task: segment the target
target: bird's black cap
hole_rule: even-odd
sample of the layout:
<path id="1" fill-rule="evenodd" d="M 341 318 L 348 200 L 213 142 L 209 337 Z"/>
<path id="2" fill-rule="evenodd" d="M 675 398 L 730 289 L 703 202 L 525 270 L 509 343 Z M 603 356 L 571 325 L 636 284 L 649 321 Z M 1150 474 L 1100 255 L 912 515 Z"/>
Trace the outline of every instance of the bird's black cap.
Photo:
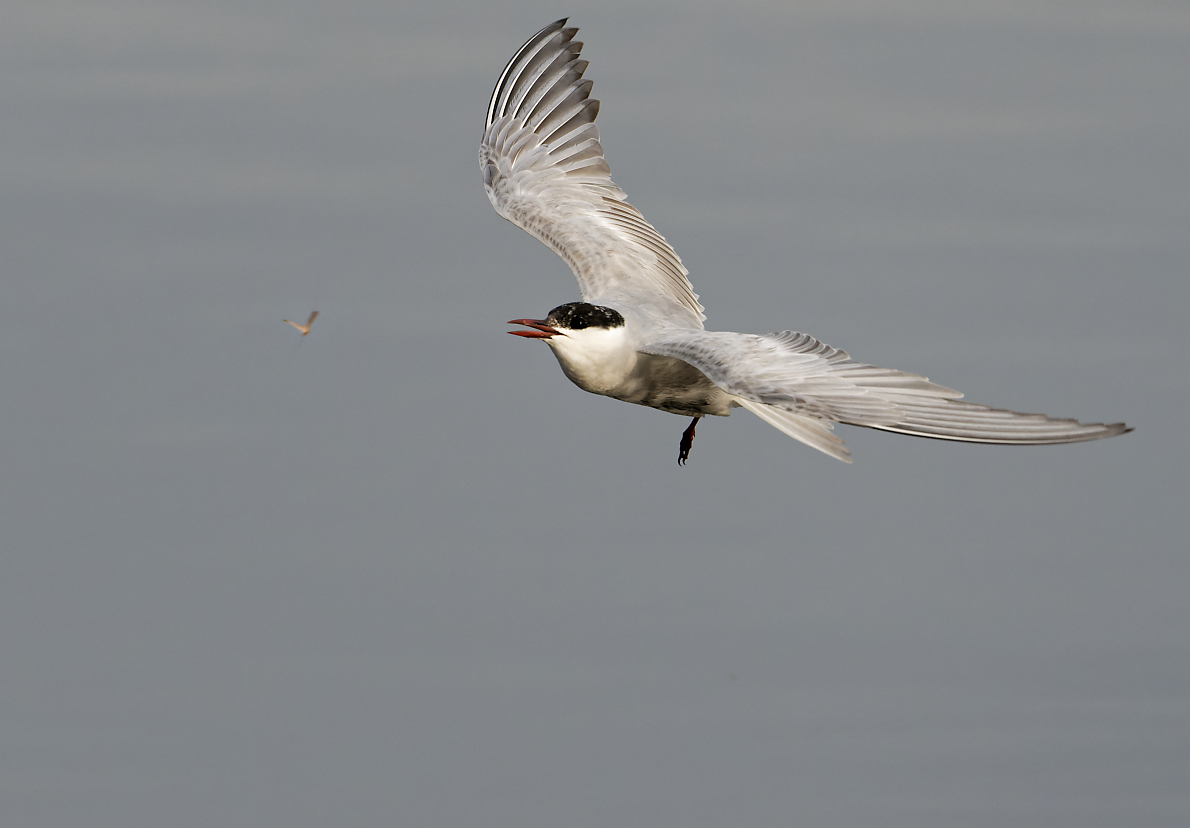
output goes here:
<path id="1" fill-rule="evenodd" d="M 616 310 L 583 302 L 572 302 L 554 308 L 548 315 L 547 322 L 550 326 L 563 328 L 569 330 L 577 330 L 589 328 L 614 328 L 623 326 L 625 322 L 624 317 Z"/>

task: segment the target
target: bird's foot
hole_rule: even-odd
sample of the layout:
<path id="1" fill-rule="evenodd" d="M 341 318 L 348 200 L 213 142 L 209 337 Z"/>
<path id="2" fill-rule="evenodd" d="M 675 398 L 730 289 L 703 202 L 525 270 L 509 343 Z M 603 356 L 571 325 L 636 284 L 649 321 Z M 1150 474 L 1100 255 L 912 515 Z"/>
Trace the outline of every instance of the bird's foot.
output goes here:
<path id="1" fill-rule="evenodd" d="M 678 461 L 679 465 L 684 465 L 688 459 L 695 435 L 695 429 L 700 418 L 695 417 L 682 435 Z"/>

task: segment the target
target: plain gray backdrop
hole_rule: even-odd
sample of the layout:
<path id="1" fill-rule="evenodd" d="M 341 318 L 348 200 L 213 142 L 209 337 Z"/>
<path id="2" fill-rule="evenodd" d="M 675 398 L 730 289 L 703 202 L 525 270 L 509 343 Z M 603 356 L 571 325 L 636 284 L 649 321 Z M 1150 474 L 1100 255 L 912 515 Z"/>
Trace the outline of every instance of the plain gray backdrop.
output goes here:
<path id="1" fill-rule="evenodd" d="M 1190 441 L 1187 436 L 1190 285 L 1190 6 L 1173 0 L 894 0 L 550 3 L 221 0 L 16 0 L 0 25 L 0 298 L 0 812 L 14 828 L 206 826 L 561 826 L 945 828 L 1190 825 Z M 1135 434 L 1090 444 L 1022 449 L 951 444 L 841 427 L 857 462 L 849 467 L 793 441 L 746 413 L 703 422 L 689 467 L 675 465 L 684 419 L 585 394 L 566 381 L 545 346 L 505 335 L 506 322 L 579 298 L 572 275 L 547 249 L 491 212 L 475 158 L 490 88 L 510 55 L 540 27 L 567 13 L 581 30 L 613 177 L 682 255 L 715 330 L 803 330 L 865 361 L 922 373 L 985 404 L 1135 426 Z M 280 321 L 323 313 L 306 339 Z"/>

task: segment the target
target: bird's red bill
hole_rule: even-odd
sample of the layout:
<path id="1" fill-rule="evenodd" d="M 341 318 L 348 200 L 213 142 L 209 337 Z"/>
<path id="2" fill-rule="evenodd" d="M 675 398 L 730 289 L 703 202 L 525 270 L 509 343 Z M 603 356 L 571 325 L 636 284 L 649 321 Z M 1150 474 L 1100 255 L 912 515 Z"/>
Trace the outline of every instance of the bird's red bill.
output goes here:
<path id="1" fill-rule="evenodd" d="M 507 332 L 511 334 L 528 338 L 539 338 L 546 339 L 561 334 L 558 330 L 546 324 L 546 320 L 522 319 L 508 321 L 508 324 L 514 324 L 523 325 L 533 329 L 524 331 L 519 330 Z"/>

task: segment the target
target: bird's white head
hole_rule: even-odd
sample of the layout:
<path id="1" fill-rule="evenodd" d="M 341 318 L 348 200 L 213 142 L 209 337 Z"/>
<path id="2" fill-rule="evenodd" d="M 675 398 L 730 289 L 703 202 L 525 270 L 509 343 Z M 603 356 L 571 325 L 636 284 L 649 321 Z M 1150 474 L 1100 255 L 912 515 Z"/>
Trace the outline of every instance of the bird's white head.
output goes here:
<path id="1" fill-rule="evenodd" d="M 567 376 L 585 390 L 602 393 L 618 385 L 636 362 L 636 352 L 626 337 L 624 316 L 614 309 L 582 302 L 572 302 L 553 309 L 545 320 L 519 319 L 508 323 L 527 326 L 530 330 L 508 332 L 523 337 L 544 340 L 552 349 Z"/>

